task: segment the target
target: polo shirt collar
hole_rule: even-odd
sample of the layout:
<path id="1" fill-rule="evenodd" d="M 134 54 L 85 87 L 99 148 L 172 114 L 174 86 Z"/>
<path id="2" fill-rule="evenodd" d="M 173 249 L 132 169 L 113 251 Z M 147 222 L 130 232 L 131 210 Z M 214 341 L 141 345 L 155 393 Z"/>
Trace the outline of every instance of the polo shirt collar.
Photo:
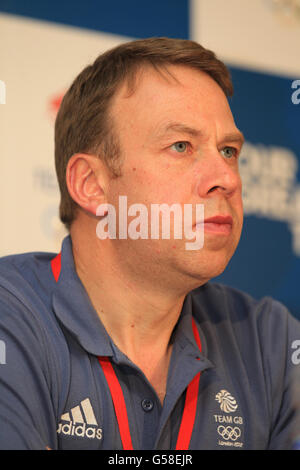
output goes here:
<path id="1" fill-rule="evenodd" d="M 97 356 L 113 356 L 114 354 L 111 343 L 111 340 L 98 316 L 82 283 L 76 271 L 73 255 L 71 237 L 68 236 L 63 240 L 61 252 L 61 267 L 60 274 L 52 295 L 52 304 L 56 315 L 61 323 L 86 351 Z"/>
<path id="2" fill-rule="evenodd" d="M 69 332 L 87 352 L 97 356 L 107 356 L 114 357 L 115 362 L 122 362 L 124 355 L 119 351 L 106 331 L 97 313 L 94 308 L 86 291 L 76 271 L 73 255 L 71 238 L 69 234 L 63 241 L 61 252 L 61 268 L 59 277 L 57 283 L 52 277 L 52 282 L 55 282 L 52 298 L 52 303 L 54 311 L 59 320 Z M 198 324 L 197 324 L 202 346 L 202 353 L 200 353 L 193 334 L 192 325 L 192 299 L 191 294 L 188 294 L 185 299 L 179 319 L 174 329 L 172 336 L 172 340 L 183 349 L 188 350 L 190 355 L 196 358 L 201 358 L 205 363 L 207 367 L 211 367 L 210 362 L 205 358 L 206 350 L 206 346 L 205 339 Z"/>

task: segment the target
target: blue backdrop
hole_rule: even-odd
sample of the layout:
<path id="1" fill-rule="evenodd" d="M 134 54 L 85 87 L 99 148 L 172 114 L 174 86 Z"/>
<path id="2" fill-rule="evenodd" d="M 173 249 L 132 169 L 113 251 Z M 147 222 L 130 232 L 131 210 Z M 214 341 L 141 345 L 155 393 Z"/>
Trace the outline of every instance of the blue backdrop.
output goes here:
<path id="1" fill-rule="evenodd" d="M 293 103 L 291 98 L 294 90 L 290 87 L 295 77 L 290 79 L 231 67 L 235 92 L 230 104 L 237 124 L 251 145 L 247 156 L 247 144 L 245 154 L 249 160 L 254 157 L 252 149 L 257 149 L 258 156 L 256 168 L 248 170 L 248 164 L 244 171 L 247 177 L 247 170 L 251 173 L 250 178 L 245 181 L 246 190 L 252 193 L 249 198 L 255 200 L 254 207 L 245 200 L 245 217 L 243 233 L 240 244 L 226 271 L 217 279 L 223 282 L 246 291 L 257 298 L 266 295 L 270 295 L 286 304 L 295 316 L 300 317 L 300 291 L 299 287 L 300 271 L 300 252 L 295 247 L 300 236 L 299 229 L 297 238 L 295 223 L 300 222 L 300 208 L 299 203 L 300 191 L 299 174 L 300 136 L 299 130 L 300 120 L 300 106 Z M 289 160 L 285 159 L 285 152 L 289 152 Z M 243 174 L 243 158 L 240 166 Z M 274 153 L 278 160 L 272 161 Z"/>

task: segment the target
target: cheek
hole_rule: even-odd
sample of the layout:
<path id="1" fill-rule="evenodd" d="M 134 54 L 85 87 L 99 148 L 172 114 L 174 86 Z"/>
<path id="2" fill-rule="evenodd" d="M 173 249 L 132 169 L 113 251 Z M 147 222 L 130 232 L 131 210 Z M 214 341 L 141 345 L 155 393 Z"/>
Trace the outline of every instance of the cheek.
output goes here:
<path id="1" fill-rule="evenodd" d="M 240 196 L 237 201 L 235 203 L 233 207 L 234 207 L 235 214 L 238 228 L 241 231 L 243 223 L 243 204 L 242 199 Z"/>
<path id="2" fill-rule="evenodd" d="M 164 168 L 150 171 L 140 169 L 132 170 L 132 173 L 128 179 L 127 187 L 128 189 L 128 194 L 130 194 L 134 197 L 138 197 L 141 201 L 145 201 L 147 203 L 164 203 L 173 204 L 175 201 L 179 203 L 184 200 L 183 187 L 182 179 L 176 180 L 175 175 L 171 174 L 172 169 L 169 170 Z"/>
<path id="3" fill-rule="evenodd" d="M 235 218 L 234 216 L 235 222 L 235 229 L 233 233 L 233 234 L 237 244 L 238 243 L 240 239 L 242 231 L 243 225 L 243 208 L 241 200 L 240 200 L 238 205 L 234 208 L 235 210 Z"/>
<path id="4" fill-rule="evenodd" d="M 243 210 L 242 190 L 242 183 L 240 175 L 238 173 L 236 187 L 234 195 L 234 205 L 239 212 L 242 212 Z"/>

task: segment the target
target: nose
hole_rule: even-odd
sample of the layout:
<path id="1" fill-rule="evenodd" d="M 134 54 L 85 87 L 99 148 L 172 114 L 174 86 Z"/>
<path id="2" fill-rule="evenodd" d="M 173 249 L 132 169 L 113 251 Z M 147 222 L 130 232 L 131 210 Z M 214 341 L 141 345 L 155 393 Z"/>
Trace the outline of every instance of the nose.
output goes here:
<path id="1" fill-rule="evenodd" d="M 217 150 L 206 155 L 203 160 L 199 164 L 199 169 L 197 187 L 197 192 L 200 197 L 205 197 L 214 196 L 219 194 L 228 198 L 235 194 L 237 191 L 241 191 L 241 180 L 238 167 L 238 163 L 235 157 L 232 157 L 232 160 L 225 157 Z"/>

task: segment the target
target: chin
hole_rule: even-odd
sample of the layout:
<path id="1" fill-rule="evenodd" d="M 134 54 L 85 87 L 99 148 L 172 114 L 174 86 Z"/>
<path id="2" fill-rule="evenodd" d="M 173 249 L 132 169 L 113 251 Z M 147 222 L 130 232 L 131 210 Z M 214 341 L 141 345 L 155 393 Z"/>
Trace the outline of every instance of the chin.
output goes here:
<path id="1" fill-rule="evenodd" d="M 185 285 L 188 290 L 192 290 L 204 284 L 223 273 L 226 268 L 227 264 L 226 262 L 222 263 L 218 263 L 218 265 L 214 265 L 211 263 L 208 265 L 200 260 L 196 263 L 186 263 L 180 266 L 177 264 L 176 268 L 177 273 L 176 278 L 181 285 Z"/>
<path id="2" fill-rule="evenodd" d="M 189 262 L 191 263 L 186 262 L 184 268 L 185 272 L 191 277 L 196 280 L 200 281 L 201 285 L 218 276 L 222 274 L 225 270 L 233 254 L 232 252 L 226 254 L 214 252 L 215 253 L 202 253 L 202 256 L 196 257 Z"/>

